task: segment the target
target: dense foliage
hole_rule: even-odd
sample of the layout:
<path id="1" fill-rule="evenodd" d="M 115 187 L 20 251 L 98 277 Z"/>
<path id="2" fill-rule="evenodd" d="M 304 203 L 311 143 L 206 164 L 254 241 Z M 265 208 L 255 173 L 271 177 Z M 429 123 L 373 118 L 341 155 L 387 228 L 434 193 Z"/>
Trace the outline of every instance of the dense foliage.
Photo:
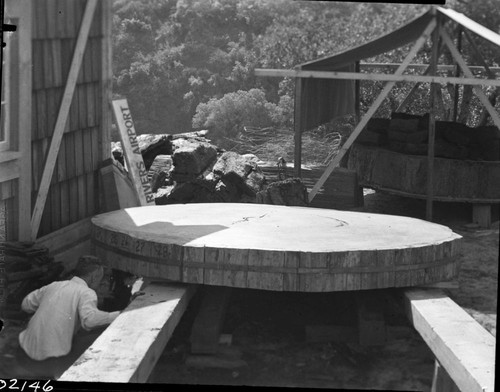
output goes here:
<path id="1" fill-rule="evenodd" d="M 192 128 L 211 128 L 211 138 L 223 145 L 228 138 L 235 138 L 244 126 L 288 128 L 293 127 L 293 103 L 294 81 L 289 79 L 254 77 L 253 68 L 290 68 L 298 64 L 332 54 L 366 42 L 402 25 L 425 11 L 427 6 L 374 3 L 300 2 L 285 0 L 114 0 L 113 46 L 114 92 L 129 100 L 139 133 L 182 133 Z M 452 0 L 448 5 L 495 31 L 499 32 L 500 18 L 498 0 Z M 411 86 L 399 85 L 378 112 L 384 116 L 394 109 Z M 365 111 L 380 90 L 380 83 L 362 82 L 361 109 Z M 428 87 L 422 85 L 409 111 L 422 113 L 428 110 Z M 498 47 L 476 40 L 490 65 L 498 65 L 500 58 Z M 368 60 L 379 62 L 401 62 L 407 52 L 407 48 L 401 48 Z M 439 103 L 442 119 L 449 115 L 453 88 L 442 88 L 443 101 Z M 463 118 L 472 121 L 480 115 L 478 105 L 471 113 L 465 106 Z M 427 62 L 431 45 L 427 45 L 416 61 Z M 451 62 L 449 54 L 444 53 L 440 62 Z M 468 43 L 464 41 L 464 53 L 468 48 Z"/>

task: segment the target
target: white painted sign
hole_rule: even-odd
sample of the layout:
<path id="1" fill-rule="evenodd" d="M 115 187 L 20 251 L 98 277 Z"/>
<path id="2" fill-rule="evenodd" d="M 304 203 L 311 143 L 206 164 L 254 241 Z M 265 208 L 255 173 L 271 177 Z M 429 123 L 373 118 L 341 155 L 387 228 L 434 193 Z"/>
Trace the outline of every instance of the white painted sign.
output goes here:
<path id="1" fill-rule="evenodd" d="M 126 99 L 121 99 L 112 101 L 115 116 L 119 131 L 123 151 L 126 161 L 128 171 L 131 176 L 135 188 L 141 205 L 155 205 L 155 200 L 151 185 L 147 176 L 148 172 L 146 168 L 141 154 L 131 113 Z"/>

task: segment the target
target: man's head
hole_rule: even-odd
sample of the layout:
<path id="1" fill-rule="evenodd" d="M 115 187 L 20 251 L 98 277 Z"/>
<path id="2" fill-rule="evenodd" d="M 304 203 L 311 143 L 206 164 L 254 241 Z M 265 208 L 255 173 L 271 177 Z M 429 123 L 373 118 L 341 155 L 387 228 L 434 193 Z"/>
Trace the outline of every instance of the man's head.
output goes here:
<path id="1" fill-rule="evenodd" d="M 102 264 L 100 260 L 94 256 L 86 255 L 79 258 L 75 271 L 75 275 L 86 281 L 89 287 L 95 290 L 98 288 L 101 281 L 104 275 L 104 269 Z"/>

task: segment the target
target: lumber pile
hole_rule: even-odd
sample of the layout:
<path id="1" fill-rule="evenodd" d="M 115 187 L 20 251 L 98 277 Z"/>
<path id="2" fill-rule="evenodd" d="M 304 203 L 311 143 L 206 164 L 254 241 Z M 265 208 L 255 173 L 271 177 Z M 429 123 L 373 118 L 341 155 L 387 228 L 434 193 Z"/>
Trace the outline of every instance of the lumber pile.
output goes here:
<path id="1" fill-rule="evenodd" d="M 25 296 L 30 292 L 61 278 L 64 268 L 61 262 L 55 262 L 53 257 L 49 255 L 49 250 L 45 247 L 37 247 L 34 242 L 4 242 L 3 249 L 5 253 L 5 279 L 7 283 L 7 293 L 4 311 L 4 317 L 20 318 L 24 317 L 20 310 L 20 305 Z"/>
<path id="2" fill-rule="evenodd" d="M 458 122 L 444 121 L 436 121 L 435 135 L 435 157 L 461 160 L 500 161 L 500 130 L 494 126 L 484 126 L 472 128 Z M 357 139 L 357 143 L 368 145 L 383 147 L 396 152 L 413 155 L 427 155 L 429 117 L 428 113 L 422 116 L 401 113 L 392 113 L 390 119 L 373 118 L 368 123 Z"/>

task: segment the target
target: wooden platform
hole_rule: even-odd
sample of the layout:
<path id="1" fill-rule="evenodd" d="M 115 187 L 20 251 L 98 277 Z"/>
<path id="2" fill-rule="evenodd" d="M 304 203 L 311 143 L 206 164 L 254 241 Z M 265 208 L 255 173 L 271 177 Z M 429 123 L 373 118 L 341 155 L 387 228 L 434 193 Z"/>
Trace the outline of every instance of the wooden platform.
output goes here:
<path id="1" fill-rule="evenodd" d="M 412 218 L 334 210 L 254 204 L 209 203 L 130 208 L 99 215 L 92 219 L 92 237 L 97 255 L 112 267 L 146 277 L 160 278 L 187 283 L 283 291 L 323 292 L 413 286 L 454 279 L 457 271 L 456 259 L 458 235 L 446 227 Z"/>
<path id="2" fill-rule="evenodd" d="M 144 289 L 145 294 L 136 298 L 81 356 L 61 377 L 58 381 L 89 382 L 103 382 L 124 383 L 133 382 L 142 383 L 146 382 L 150 374 L 186 308 L 189 301 L 194 292 L 194 287 L 190 286 L 157 284 L 151 284 Z"/>

